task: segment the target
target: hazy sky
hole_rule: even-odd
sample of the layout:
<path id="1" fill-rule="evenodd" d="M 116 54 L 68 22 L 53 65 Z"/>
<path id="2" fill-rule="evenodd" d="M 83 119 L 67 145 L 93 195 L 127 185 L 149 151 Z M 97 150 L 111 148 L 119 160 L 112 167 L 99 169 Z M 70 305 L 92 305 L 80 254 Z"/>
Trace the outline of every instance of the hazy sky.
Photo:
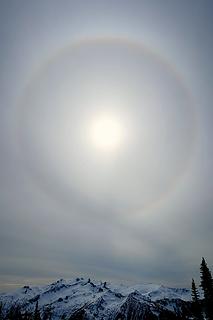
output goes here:
<path id="1" fill-rule="evenodd" d="M 199 278 L 199 264 L 202 256 L 206 257 L 209 267 L 213 265 L 213 199 L 212 195 L 213 185 L 212 161 L 213 77 L 213 6 L 211 0 L 88 1 L 47 1 L 0 0 L 0 238 L 0 290 L 9 290 L 20 284 L 43 283 L 62 277 L 85 276 L 105 280 L 144 282 L 155 282 L 167 285 L 189 286 L 192 277 Z"/>

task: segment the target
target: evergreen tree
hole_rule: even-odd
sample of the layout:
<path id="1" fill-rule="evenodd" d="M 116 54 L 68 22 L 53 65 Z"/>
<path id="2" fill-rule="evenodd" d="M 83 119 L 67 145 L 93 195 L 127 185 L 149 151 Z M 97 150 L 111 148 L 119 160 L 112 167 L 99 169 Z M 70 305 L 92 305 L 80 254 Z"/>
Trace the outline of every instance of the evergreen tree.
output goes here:
<path id="1" fill-rule="evenodd" d="M 196 286 L 195 283 L 194 279 L 192 279 L 192 287 L 191 291 L 192 299 L 193 302 L 197 302 L 199 299 L 199 294 Z"/>
<path id="2" fill-rule="evenodd" d="M 22 320 L 22 316 L 21 312 L 20 307 L 19 305 L 12 305 L 9 310 L 6 317 L 7 320 Z"/>
<path id="3" fill-rule="evenodd" d="M 191 291 L 192 297 L 192 312 L 195 320 L 201 320 L 203 319 L 201 307 L 200 303 L 199 294 L 199 293 L 196 287 L 194 279 L 192 279 L 192 287 Z"/>
<path id="4" fill-rule="evenodd" d="M 43 313 L 43 318 L 41 319 L 46 320 L 51 320 L 52 316 L 52 310 L 50 306 L 46 306 L 46 307 Z"/>
<path id="5" fill-rule="evenodd" d="M 25 311 L 25 313 L 23 315 L 22 319 L 25 320 L 33 320 L 33 313 L 29 312 L 30 311 Z"/>
<path id="6" fill-rule="evenodd" d="M 37 300 L 34 313 L 33 320 L 41 320 L 40 313 L 38 306 L 38 302 Z"/>
<path id="7" fill-rule="evenodd" d="M 3 308 L 3 304 L 1 301 L 0 306 L 0 320 L 3 320 L 4 318 Z"/>
<path id="8" fill-rule="evenodd" d="M 0 320 L 3 320 L 3 305 L 4 304 L 0 303 Z"/>
<path id="9" fill-rule="evenodd" d="M 202 258 L 201 267 L 200 266 L 201 282 L 201 286 L 203 290 L 204 294 L 204 298 L 205 310 L 206 316 L 208 320 L 212 320 L 213 318 L 213 281 L 211 273 L 204 258 Z"/>
<path id="10" fill-rule="evenodd" d="M 15 309 L 13 305 L 11 305 L 11 306 L 7 313 L 6 319 L 11 320 L 15 319 L 14 318 Z"/>

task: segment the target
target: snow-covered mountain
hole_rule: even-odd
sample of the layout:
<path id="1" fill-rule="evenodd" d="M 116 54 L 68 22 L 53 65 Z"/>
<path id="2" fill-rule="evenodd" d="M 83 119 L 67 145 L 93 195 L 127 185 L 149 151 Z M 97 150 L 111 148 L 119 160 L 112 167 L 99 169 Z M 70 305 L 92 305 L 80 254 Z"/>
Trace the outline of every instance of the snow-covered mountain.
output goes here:
<path id="1" fill-rule="evenodd" d="M 190 306 L 191 294 L 189 289 L 171 288 L 163 286 L 151 284 L 129 286 L 123 285 L 115 285 L 105 282 L 91 281 L 82 277 L 67 281 L 62 279 L 46 286 L 34 287 L 25 286 L 11 293 L 0 294 L 0 301 L 3 306 L 3 312 L 6 313 L 12 305 L 20 305 L 22 312 L 34 312 L 37 301 L 41 316 L 48 309 L 52 315 L 51 319 L 85 319 L 116 320 L 123 319 L 127 320 L 148 319 L 189 319 L 190 313 Z M 182 318 L 176 318 L 181 315 L 185 316 Z"/>

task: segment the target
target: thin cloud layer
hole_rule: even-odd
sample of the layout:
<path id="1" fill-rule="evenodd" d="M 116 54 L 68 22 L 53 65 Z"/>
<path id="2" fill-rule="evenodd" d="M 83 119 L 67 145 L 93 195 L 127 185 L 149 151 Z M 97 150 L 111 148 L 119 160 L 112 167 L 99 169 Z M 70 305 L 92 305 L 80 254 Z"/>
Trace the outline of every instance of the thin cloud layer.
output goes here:
<path id="1" fill-rule="evenodd" d="M 15 2 L 2 2 L 0 6 L 0 38 L 2 44 L 0 62 L 0 152 L 1 156 L 0 169 L 0 290 L 8 290 L 17 285 L 29 283 L 43 283 L 55 278 L 68 278 L 79 275 L 117 281 L 154 282 L 178 286 L 188 286 L 192 277 L 198 276 L 198 267 L 201 256 L 205 256 L 211 267 L 212 251 L 213 202 L 211 193 L 212 187 L 212 107 L 212 67 L 211 58 L 213 49 L 211 44 L 212 24 L 212 5 L 210 0 L 204 4 L 199 1 L 179 1 L 175 3 L 148 1 L 89 2 L 79 1 L 60 2 L 56 1 Z M 122 144 L 111 151 L 93 147 L 91 139 L 87 139 L 89 123 L 105 114 L 113 116 L 125 132 Z M 82 41 L 82 45 L 72 46 Z"/>

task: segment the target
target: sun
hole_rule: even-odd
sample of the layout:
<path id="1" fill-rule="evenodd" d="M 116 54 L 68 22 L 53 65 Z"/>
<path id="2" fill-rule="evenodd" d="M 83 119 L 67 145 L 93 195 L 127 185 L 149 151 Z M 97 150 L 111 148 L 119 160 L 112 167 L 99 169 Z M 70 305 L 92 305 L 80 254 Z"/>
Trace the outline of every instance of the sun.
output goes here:
<path id="1" fill-rule="evenodd" d="M 123 143 L 124 135 L 124 129 L 120 120 L 116 116 L 109 114 L 101 114 L 96 116 L 92 119 L 92 120 L 89 127 L 89 136 L 90 140 L 94 147 L 95 147 L 100 150 L 105 152 L 114 151 L 118 149 L 121 145 Z"/>

